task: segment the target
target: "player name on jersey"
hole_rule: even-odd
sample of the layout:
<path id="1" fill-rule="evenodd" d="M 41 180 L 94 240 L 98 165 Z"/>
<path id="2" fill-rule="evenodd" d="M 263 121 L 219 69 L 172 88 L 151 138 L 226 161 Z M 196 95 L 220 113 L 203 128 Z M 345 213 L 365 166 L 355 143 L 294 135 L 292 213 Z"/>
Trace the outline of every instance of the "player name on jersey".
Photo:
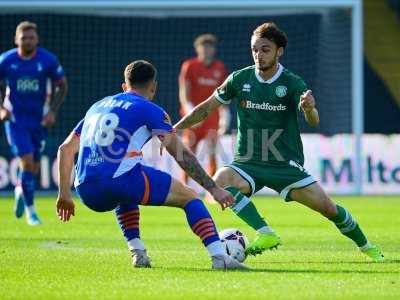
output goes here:
<path id="1" fill-rule="evenodd" d="M 99 107 L 109 108 L 113 108 L 118 107 L 125 110 L 129 109 L 129 108 L 132 104 L 132 103 L 127 101 L 121 100 L 117 100 L 110 98 L 102 101 L 99 105 Z"/>

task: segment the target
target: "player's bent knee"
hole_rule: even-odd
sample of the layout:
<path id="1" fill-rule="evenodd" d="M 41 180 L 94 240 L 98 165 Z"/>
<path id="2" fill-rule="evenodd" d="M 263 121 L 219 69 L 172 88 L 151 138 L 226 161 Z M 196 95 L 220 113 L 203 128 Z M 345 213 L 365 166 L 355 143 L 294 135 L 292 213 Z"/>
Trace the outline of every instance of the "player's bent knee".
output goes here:
<path id="1" fill-rule="evenodd" d="M 251 189 L 249 183 L 245 180 L 238 174 L 235 171 L 228 167 L 224 167 L 220 169 L 219 169 L 213 178 L 216 183 L 220 186 L 224 188 L 229 187 L 234 187 L 238 189 L 241 193 L 246 194 L 250 193 Z"/>

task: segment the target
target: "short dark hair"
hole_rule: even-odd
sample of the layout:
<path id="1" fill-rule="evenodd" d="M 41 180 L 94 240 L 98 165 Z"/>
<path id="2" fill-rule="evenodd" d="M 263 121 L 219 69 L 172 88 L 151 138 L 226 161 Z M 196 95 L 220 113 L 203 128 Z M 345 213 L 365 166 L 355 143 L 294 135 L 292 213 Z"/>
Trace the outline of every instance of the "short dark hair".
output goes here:
<path id="1" fill-rule="evenodd" d="M 149 62 L 144 60 L 138 60 L 134 61 L 127 65 L 124 71 L 124 75 L 125 81 L 129 86 L 142 88 L 147 86 L 152 80 L 155 80 L 157 72 L 156 68 Z"/>
<path id="2" fill-rule="evenodd" d="M 35 23 L 28 21 L 23 21 L 18 24 L 16 28 L 16 35 L 17 35 L 22 32 L 26 30 L 35 30 L 37 33 L 37 25 Z"/>
<path id="3" fill-rule="evenodd" d="M 267 22 L 257 27 L 253 32 L 253 36 L 260 38 L 265 38 L 273 42 L 277 45 L 278 48 L 283 47 L 284 49 L 287 45 L 288 41 L 287 34 L 280 29 L 278 27 L 275 23 L 271 22 Z"/>
<path id="4" fill-rule="evenodd" d="M 218 41 L 217 37 L 214 35 L 210 33 L 204 33 L 206 34 L 202 34 L 197 37 L 196 38 L 194 42 L 194 47 L 198 47 L 196 46 L 201 45 L 207 44 L 216 45 Z"/>

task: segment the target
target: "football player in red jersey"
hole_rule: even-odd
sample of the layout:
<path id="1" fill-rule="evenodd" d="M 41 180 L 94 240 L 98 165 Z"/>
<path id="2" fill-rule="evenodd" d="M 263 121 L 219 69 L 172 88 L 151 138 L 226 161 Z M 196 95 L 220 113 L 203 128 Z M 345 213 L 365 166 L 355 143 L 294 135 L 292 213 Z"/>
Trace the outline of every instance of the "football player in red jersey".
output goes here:
<path id="1" fill-rule="evenodd" d="M 180 113 L 183 116 L 190 112 L 194 107 L 208 98 L 212 94 L 215 89 L 223 83 L 226 77 L 227 73 L 224 63 L 220 60 L 216 59 L 217 39 L 215 35 L 211 34 L 201 34 L 194 40 L 194 46 L 197 56 L 184 61 L 181 67 L 179 78 L 179 98 L 181 106 Z M 229 109 L 224 108 L 213 113 L 195 128 L 185 130 L 183 134 L 183 139 L 187 146 L 195 153 L 199 142 L 204 139 L 207 143 L 209 164 L 208 162 L 208 172 L 211 177 L 217 170 L 216 153 L 216 147 L 219 135 L 225 133 L 229 127 L 230 119 Z M 183 172 L 184 181 L 187 183 L 189 177 Z"/>

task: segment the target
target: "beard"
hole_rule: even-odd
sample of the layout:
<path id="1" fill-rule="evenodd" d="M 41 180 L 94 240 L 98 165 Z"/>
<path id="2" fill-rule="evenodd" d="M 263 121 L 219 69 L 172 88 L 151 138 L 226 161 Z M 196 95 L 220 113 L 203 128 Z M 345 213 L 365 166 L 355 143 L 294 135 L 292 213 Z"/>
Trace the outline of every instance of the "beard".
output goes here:
<path id="1" fill-rule="evenodd" d="M 36 47 L 32 46 L 28 46 L 30 47 L 21 47 L 21 48 L 23 55 L 28 56 L 32 54 L 33 54 L 36 49 Z"/>
<path id="2" fill-rule="evenodd" d="M 276 66 L 277 62 L 277 55 L 275 55 L 275 57 L 271 60 L 265 64 L 263 66 L 259 65 L 258 69 L 263 72 L 267 71 L 271 69 L 275 66 Z"/>

